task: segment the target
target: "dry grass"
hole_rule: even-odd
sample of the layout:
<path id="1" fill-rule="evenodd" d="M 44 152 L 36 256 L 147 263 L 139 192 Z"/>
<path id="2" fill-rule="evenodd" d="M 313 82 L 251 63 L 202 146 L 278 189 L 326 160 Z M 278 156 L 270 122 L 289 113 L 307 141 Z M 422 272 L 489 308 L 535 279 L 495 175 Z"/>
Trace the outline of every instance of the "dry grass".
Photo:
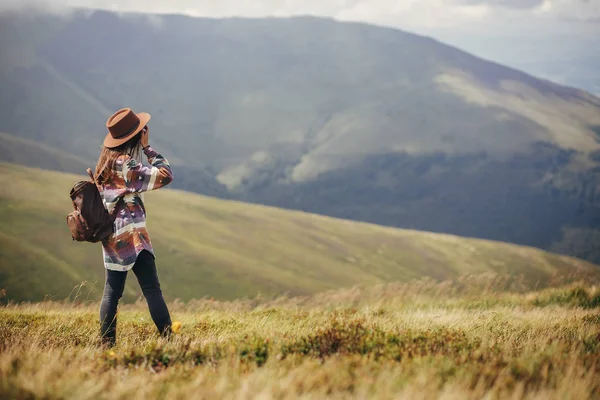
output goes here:
<path id="1" fill-rule="evenodd" d="M 221 302 L 207 299 L 171 303 L 172 315 L 184 326 L 169 343 L 157 338 L 143 301 L 121 307 L 117 347 L 110 351 L 96 346 L 97 303 L 49 302 L 4 306 L 0 311 L 0 398 L 108 398 L 112 399 L 183 398 L 355 398 L 468 399 L 472 398 L 589 399 L 600 396 L 600 320 L 598 288 L 582 283 L 533 292 L 516 281 L 487 276 L 479 276 L 441 283 L 422 281 L 340 290 L 308 297 L 280 298 L 273 300 L 255 299 Z"/>

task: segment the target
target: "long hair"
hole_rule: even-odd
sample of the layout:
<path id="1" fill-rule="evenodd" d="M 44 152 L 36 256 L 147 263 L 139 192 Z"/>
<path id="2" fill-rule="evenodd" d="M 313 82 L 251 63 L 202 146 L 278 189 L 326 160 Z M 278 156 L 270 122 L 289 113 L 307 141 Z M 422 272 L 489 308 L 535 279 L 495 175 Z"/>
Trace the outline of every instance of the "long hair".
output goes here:
<path id="1" fill-rule="evenodd" d="M 142 147 L 141 144 L 141 133 L 139 133 L 126 142 L 119 146 L 114 148 L 103 147 L 98 160 L 95 171 L 95 177 L 97 177 L 97 183 L 101 185 L 105 184 L 111 176 L 113 172 L 115 162 L 119 156 L 126 155 L 131 157 L 141 162 Z"/>

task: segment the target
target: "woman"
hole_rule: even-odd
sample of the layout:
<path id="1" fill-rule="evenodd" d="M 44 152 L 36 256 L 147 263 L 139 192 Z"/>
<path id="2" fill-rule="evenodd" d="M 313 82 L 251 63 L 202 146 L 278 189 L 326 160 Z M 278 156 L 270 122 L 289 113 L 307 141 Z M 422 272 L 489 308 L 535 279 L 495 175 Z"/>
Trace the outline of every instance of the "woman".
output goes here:
<path id="1" fill-rule="evenodd" d="M 147 125 L 151 116 L 146 113 L 135 114 L 129 107 L 118 111 L 107 120 L 106 126 L 108 130 L 96 168 L 95 177 L 105 205 L 108 211 L 115 219 L 114 232 L 102 242 L 106 279 L 100 311 L 101 337 L 103 344 L 114 346 L 116 342 L 117 307 L 119 300 L 122 296 L 128 271 L 132 269 L 136 276 L 147 302 L 153 320 L 161 335 L 166 336 L 170 334 L 171 318 L 162 294 L 157 274 L 153 248 L 146 227 L 146 216 L 142 193 L 160 188 L 170 183 L 173 177 L 168 161 L 148 144 L 149 132 Z M 151 166 L 143 165 L 141 159 L 142 151 L 146 156 Z"/>

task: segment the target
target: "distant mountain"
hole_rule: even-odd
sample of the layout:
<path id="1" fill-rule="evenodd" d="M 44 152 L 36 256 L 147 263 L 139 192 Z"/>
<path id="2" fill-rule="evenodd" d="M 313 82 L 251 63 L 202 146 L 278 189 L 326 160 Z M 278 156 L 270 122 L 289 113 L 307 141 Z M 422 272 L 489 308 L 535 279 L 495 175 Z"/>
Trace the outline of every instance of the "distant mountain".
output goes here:
<path id="1" fill-rule="evenodd" d="M 96 158 L 88 155 L 87 160 L 67 153 L 62 150 L 29 140 L 20 138 L 16 136 L 0 132 L 0 161 L 63 172 L 85 174 L 87 168 L 95 169 Z M 177 165 L 172 167 L 178 179 L 171 184 L 172 188 L 190 191 L 223 198 L 233 198 L 224 185 L 217 181 L 213 174 L 201 168 L 190 168 L 183 165 Z"/>
<path id="2" fill-rule="evenodd" d="M 180 171 L 175 180 L 187 190 L 388 225 L 500 240 L 557 250 L 596 261 L 600 222 L 600 100 L 587 92 L 555 84 L 478 58 L 428 38 L 392 29 L 306 17 L 283 19 L 197 19 L 180 16 L 121 15 L 100 11 L 73 14 L 69 19 L 46 16 L 25 19 L 9 14 L 0 19 L 0 75 L 0 130 L 92 160 L 97 156 L 107 116 L 124 105 L 152 113 L 151 141 Z"/>
<path id="3" fill-rule="evenodd" d="M 558 83 L 583 89 L 595 95 L 600 97 L 600 52 L 595 51 L 598 33 L 598 20 L 595 24 L 580 24 L 578 28 L 570 34 L 563 32 L 537 32 L 533 35 L 525 35 L 521 32 L 513 32 L 506 30 L 500 34 L 477 34 L 473 32 L 460 32 L 453 29 L 440 29 L 426 30 L 429 34 L 440 39 L 445 43 L 450 44 L 496 62 L 508 65 L 536 76 Z"/>
<path id="4" fill-rule="evenodd" d="M 521 274 L 528 283 L 543 286 L 561 275 L 600 278 L 600 267 L 577 259 L 510 244 L 388 228 L 373 225 L 207 197 L 178 191 L 162 190 L 145 194 L 149 230 L 155 247 L 161 283 L 169 298 L 192 299 L 206 296 L 224 299 L 284 294 L 301 295 L 358 284 L 365 285 L 422 278 L 443 279 L 478 273 Z M 38 301 L 47 296 L 60 300 L 68 297 L 86 300 L 97 299 L 102 290 L 103 278 L 102 256 L 99 244 L 72 242 L 64 218 L 69 209 L 68 187 L 84 177 L 0 163 L 0 249 L 0 289 L 7 289 L 8 299 Z M 135 279 L 129 279 L 126 288 L 126 300 L 130 301 L 140 294 Z M 85 281 L 86 285 L 79 289 L 72 290 Z"/>
<path id="5" fill-rule="evenodd" d="M 18 163 L 40 168 L 52 169 L 58 171 L 80 173 L 85 173 L 86 169 L 95 166 L 93 161 L 88 163 L 84 160 L 55 148 L 36 142 L 0 132 L 0 160 L 14 163 Z"/>
<path id="6" fill-rule="evenodd" d="M 600 68 L 600 54 L 597 52 L 574 58 L 568 58 L 549 61 L 525 61 L 517 64 L 520 68 L 530 71 L 537 71 L 539 75 L 550 78 L 556 82 L 570 85 L 585 89 L 596 96 L 600 96 L 600 78 L 598 71 Z"/>

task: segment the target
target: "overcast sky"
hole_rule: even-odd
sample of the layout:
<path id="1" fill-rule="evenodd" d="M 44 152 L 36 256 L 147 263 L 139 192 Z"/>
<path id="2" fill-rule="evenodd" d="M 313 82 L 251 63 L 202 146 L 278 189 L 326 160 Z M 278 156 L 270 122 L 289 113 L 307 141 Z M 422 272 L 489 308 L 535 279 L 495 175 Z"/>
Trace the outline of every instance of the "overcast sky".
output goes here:
<path id="1" fill-rule="evenodd" d="M 49 6 L 55 9 L 66 6 L 98 8 L 122 11 L 140 11 L 152 13 L 181 13 L 196 16 L 220 17 L 225 16 L 284 16 L 302 14 L 328 16 L 344 20 L 354 20 L 414 29 L 447 28 L 468 29 L 472 23 L 480 29 L 491 31 L 516 23 L 525 27 L 528 22 L 551 29 L 553 24 L 560 22 L 563 30 L 565 22 L 575 25 L 593 22 L 597 25 L 600 20 L 600 0 L 241 0 L 122 0 L 117 2 L 108 0 L 0 0 L 0 4 L 5 8 L 16 8 L 33 4 Z"/>
<path id="2" fill-rule="evenodd" d="M 105 9 L 117 11 L 138 11 L 150 13 L 178 13 L 202 17 L 246 16 L 250 17 L 271 16 L 309 15 L 332 17 L 339 20 L 359 21 L 394 27 L 431 36 L 489 59 L 525 69 L 530 68 L 530 72 L 567 83 L 574 83 L 560 76 L 561 68 L 553 68 L 554 72 L 544 71 L 545 63 L 556 61 L 580 60 L 592 53 L 599 53 L 598 46 L 600 39 L 600 0 L 203 0 L 123 0 L 119 1 L 101 0 L 0 0 L 0 9 L 31 8 L 31 6 L 63 12 L 67 6 Z M 597 66 L 593 66 L 593 70 L 582 73 L 595 79 Z M 580 77 L 581 72 L 570 72 Z"/>

